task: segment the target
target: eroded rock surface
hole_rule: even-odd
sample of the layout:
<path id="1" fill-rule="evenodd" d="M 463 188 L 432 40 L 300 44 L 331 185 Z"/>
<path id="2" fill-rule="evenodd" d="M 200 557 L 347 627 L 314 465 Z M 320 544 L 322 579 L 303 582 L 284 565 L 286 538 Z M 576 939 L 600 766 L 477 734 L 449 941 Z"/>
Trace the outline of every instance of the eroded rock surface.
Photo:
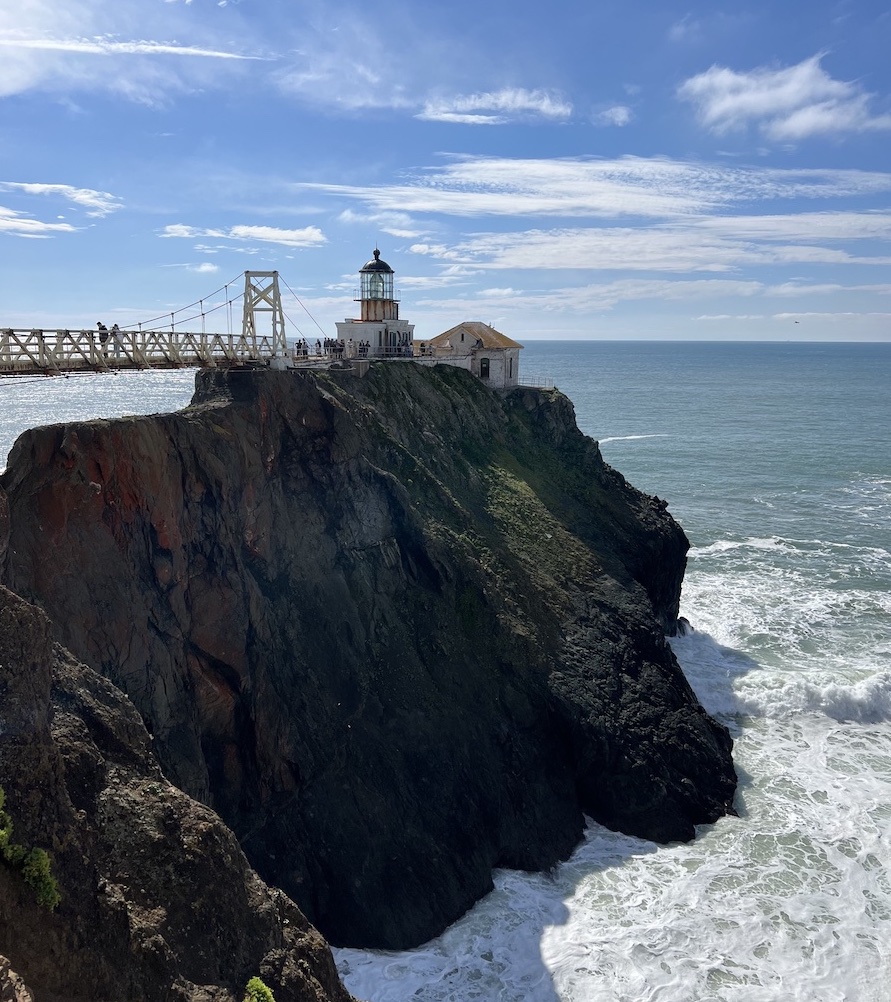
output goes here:
<path id="1" fill-rule="evenodd" d="M 616 829 L 663 841 L 692 838 L 695 827 L 730 811 L 735 785 L 729 735 L 698 704 L 663 637 L 675 624 L 688 542 L 661 502 L 639 493 L 603 462 L 596 444 L 577 431 L 571 403 L 558 393 L 519 389 L 500 396 L 460 369 L 379 362 L 365 376 L 262 371 L 200 372 L 194 405 L 179 414 L 54 426 L 21 436 L 0 481 L 10 498 L 11 534 L 4 570 L 8 585 L 47 608 L 66 646 L 128 693 L 147 723 L 165 773 L 182 789 L 220 812 L 263 877 L 286 891 L 334 943 L 388 947 L 414 945 L 439 932 L 491 886 L 492 867 L 542 868 L 567 855 L 581 836 L 584 813 Z"/>
<path id="2" fill-rule="evenodd" d="M 0 585 L 0 782 L 6 793 L 6 809 L 13 821 L 13 841 L 49 850 L 62 899 L 54 912 L 41 907 L 19 872 L 0 863 L 0 954 L 0 998 L 21 1002 L 241 1002 L 248 978 L 258 975 L 273 989 L 277 1002 L 349 1002 L 350 997 L 339 982 L 327 944 L 284 893 L 266 886 L 249 866 L 233 834 L 212 811 L 187 797 L 164 779 L 152 752 L 150 738 L 130 701 L 108 681 L 80 663 L 52 641 L 47 617 L 40 611 Z"/>

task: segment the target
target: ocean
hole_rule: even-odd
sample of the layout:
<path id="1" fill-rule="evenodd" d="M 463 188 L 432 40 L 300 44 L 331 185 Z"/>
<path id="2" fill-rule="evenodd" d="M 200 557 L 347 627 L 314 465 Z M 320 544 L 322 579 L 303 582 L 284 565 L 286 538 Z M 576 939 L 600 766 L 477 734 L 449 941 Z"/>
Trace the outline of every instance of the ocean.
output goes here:
<path id="1" fill-rule="evenodd" d="M 664 498 L 692 541 L 680 610 L 695 630 L 671 645 L 704 706 L 728 725 L 735 739 L 739 815 L 700 829 L 694 843 L 662 846 L 610 832 L 592 822 L 574 856 L 545 875 L 498 871 L 495 890 L 433 942 L 407 952 L 334 951 L 345 984 L 358 998 L 378 1002 L 884 1002 L 891 997 L 891 414 L 891 344 L 528 342 L 521 356 L 521 374 L 548 377 L 574 401 L 580 429 L 600 441 L 604 458 L 637 487 Z M 191 396 L 192 373 L 180 372 L 0 382 L 0 463 L 21 428 L 48 421 L 176 408 Z"/>

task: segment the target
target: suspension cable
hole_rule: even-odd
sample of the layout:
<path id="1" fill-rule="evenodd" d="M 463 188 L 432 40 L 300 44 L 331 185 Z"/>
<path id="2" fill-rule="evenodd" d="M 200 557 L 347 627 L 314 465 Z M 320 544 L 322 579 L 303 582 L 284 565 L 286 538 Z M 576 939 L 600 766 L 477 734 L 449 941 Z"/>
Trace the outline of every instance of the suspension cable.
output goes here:
<path id="1" fill-rule="evenodd" d="M 138 323 L 140 330 L 143 325 L 147 326 L 155 323 L 159 321 L 164 321 L 161 326 L 165 326 L 169 323 L 170 313 L 166 313 L 159 316 L 144 320 Z M 209 295 L 203 297 L 204 300 L 209 300 L 224 290 L 228 293 L 228 287 L 238 282 L 239 276 L 237 276 Z M 200 306 L 203 301 L 200 299 L 178 309 L 174 313 L 181 313 L 196 306 Z M 152 329 L 160 329 L 158 328 L 149 328 Z M 131 323 L 130 327 L 134 326 Z"/>
<path id="2" fill-rule="evenodd" d="M 282 280 L 285 286 L 294 298 L 307 314 L 325 338 L 327 336 L 323 328 L 318 323 L 309 311 L 305 305 L 291 288 L 286 281 L 283 277 Z"/>

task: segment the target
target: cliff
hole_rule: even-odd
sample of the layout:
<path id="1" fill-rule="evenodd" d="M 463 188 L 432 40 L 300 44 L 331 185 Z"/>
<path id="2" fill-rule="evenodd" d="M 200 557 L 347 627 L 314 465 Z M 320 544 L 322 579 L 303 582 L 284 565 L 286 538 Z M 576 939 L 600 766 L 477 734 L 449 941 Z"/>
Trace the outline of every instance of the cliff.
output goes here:
<path id="1" fill-rule="evenodd" d="M 9 492 L 11 532 L 3 580 L 48 610 L 66 647 L 125 691 L 141 712 L 166 775 L 182 790 L 218 810 L 263 878 L 286 891 L 331 940 L 339 944 L 402 947 L 430 938 L 487 891 L 494 866 L 540 869 L 567 855 L 580 837 L 585 813 L 613 828 L 661 841 L 692 838 L 695 827 L 730 811 L 735 785 L 729 735 L 698 705 L 663 636 L 675 626 L 687 541 L 660 501 L 637 492 L 603 462 L 596 444 L 578 432 L 570 402 L 558 393 L 519 389 L 500 396 L 459 369 L 380 362 L 367 373 L 200 372 L 193 406 L 177 414 L 41 428 L 19 438 L 0 483 Z"/>
<path id="2" fill-rule="evenodd" d="M 233 835 L 212 811 L 187 797 L 164 779 L 153 755 L 150 739 L 135 708 L 121 692 L 52 641 L 49 622 L 41 611 L 0 586 L 0 776 L 15 843 L 49 850 L 61 900 L 53 911 L 41 905 L 20 871 L 0 862 L 0 958 L 0 998 L 62 1002 L 241 1002 L 248 978 L 261 975 L 280 1002 L 349 1002 L 324 941 L 285 894 L 266 886 L 250 868 Z"/>

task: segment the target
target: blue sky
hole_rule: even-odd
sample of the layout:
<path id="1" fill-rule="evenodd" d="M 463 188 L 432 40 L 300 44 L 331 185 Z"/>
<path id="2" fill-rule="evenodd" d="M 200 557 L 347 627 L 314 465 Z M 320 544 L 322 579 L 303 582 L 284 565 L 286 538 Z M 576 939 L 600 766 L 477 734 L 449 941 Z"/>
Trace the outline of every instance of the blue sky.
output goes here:
<path id="1" fill-rule="evenodd" d="M 403 314 L 425 338 L 470 318 L 487 321 L 515 338 L 891 340 L 891 2 L 679 3 L 487 2 L 353 4 L 268 0 L 22 0 L 0 7 L 0 326 L 80 328 L 100 320 L 127 326 L 205 299 L 205 308 L 242 289 L 244 270 L 278 270 L 285 281 L 285 312 L 303 334 L 334 333 L 334 321 L 353 315 L 358 270 L 376 245 L 394 269 Z M 207 318 L 207 329 L 226 329 L 225 308 Z"/>

